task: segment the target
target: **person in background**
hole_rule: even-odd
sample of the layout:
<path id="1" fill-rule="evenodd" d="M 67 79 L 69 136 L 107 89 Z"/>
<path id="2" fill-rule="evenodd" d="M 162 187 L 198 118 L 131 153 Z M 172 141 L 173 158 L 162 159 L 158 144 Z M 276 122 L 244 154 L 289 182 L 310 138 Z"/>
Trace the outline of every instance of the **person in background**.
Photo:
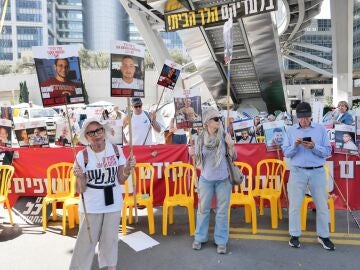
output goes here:
<path id="1" fill-rule="evenodd" d="M 183 129 L 178 129 L 176 125 L 175 118 L 172 118 L 170 122 L 169 132 L 172 133 L 172 144 L 187 144 L 187 140 L 186 131 Z"/>
<path id="2" fill-rule="evenodd" d="M 141 98 L 133 97 L 131 101 L 133 109 L 133 114 L 131 115 L 132 127 L 132 141 L 133 145 L 149 145 L 153 144 L 151 129 L 152 129 L 156 132 L 160 132 L 161 128 L 160 124 L 156 120 L 156 113 L 148 113 L 142 110 L 142 106 L 143 104 Z M 129 121 L 128 114 L 124 119 L 123 125 L 124 129 L 128 126 Z M 124 136 L 124 142 L 128 144 L 129 134 L 128 132 L 128 136 Z"/>
<path id="3" fill-rule="evenodd" d="M 197 165 L 201 166 L 201 173 L 198 188 L 198 194 L 199 198 L 197 214 L 195 237 L 192 246 L 193 250 L 201 250 L 202 244 L 208 242 L 208 233 L 211 205 L 214 194 L 216 198 L 216 204 L 214 236 L 214 240 L 217 247 L 217 254 L 226 254 L 229 234 L 228 210 L 232 186 L 230 182 L 226 158 L 226 147 L 231 158 L 235 160 L 237 156 L 234 146 L 234 142 L 229 134 L 225 132 L 222 125 L 220 112 L 214 108 L 210 107 L 203 111 L 203 117 L 204 129 L 196 139 L 195 144 L 189 148 L 189 153 L 195 160 Z"/>
<path id="4" fill-rule="evenodd" d="M 135 157 L 130 157 L 126 159 L 121 147 L 116 145 L 112 145 L 108 140 L 109 127 L 101 122 L 94 118 L 89 118 L 84 123 L 80 133 L 80 142 L 87 147 L 77 154 L 73 169 L 76 180 L 76 186 L 77 192 L 82 193 L 85 205 L 80 199 L 79 213 L 80 211 L 80 221 L 79 230 L 71 260 L 70 266 L 70 270 L 81 270 L 91 269 L 92 263 L 95 256 L 95 249 L 98 243 L 98 259 L 100 268 L 107 267 L 108 270 L 115 270 L 117 265 L 118 255 L 118 230 L 120 223 L 123 200 L 120 186 L 129 177 L 131 169 L 135 167 L 136 163 Z M 84 211 L 86 205 L 87 217 L 92 241 L 90 241 Z"/>
<path id="5" fill-rule="evenodd" d="M 290 235 L 289 246 L 296 248 L 300 248 L 301 225 L 300 218 L 300 212 L 302 207 L 302 203 L 308 186 L 315 203 L 316 209 L 316 222 L 317 240 L 326 250 L 334 250 L 335 246 L 329 237 L 329 220 L 328 197 L 326 175 L 324 165 L 332 150 L 325 126 L 311 122 L 312 112 L 310 104 L 306 102 L 300 102 L 296 108 L 296 113 L 299 123 L 290 127 L 287 131 L 282 148 L 285 157 L 289 158 L 290 168 L 290 172 L 288 184 L 289 212 L 289 231 Z M 312 141 L 306 141 L 302 139 L 306 137 L 310 137 Z"/>
<path id="6" fill-rule="evenodd" d="M 349 106 L 347 102 L 345 101 L 340 101 L 338 104 L 338 108 L 339 114 L 335 121 L 334 120 L 334 124 L 341 124 L 352 125 L 353 121 L 353 119 L 352 115 L 348 112 L 349 108 Z"/>

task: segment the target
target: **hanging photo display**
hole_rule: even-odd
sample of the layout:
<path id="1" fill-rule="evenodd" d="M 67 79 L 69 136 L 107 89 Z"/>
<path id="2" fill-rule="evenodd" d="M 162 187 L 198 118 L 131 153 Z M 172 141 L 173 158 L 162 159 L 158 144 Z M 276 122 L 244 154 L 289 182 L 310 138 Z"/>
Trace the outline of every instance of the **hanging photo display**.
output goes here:
<path id="1" fill-rule="evenodd" d="M 176 63 L 169 60 L 166 60 L 159 77 L 157 84 L 161 86 L 163 86 L 169 89 L 173 90 L 179 77 L 181 70 L 182 66 Z"/>
<path id="2" fill-rule="evenodd" d="M 238 144 L 252 143 L 256 143 L 256 138 L 252 131 L 253 129 L 254 123 L 252 119 L 247 119 L 249 120 L 242 120 L 234 121 L 232 124 L 234 132 L 235 139 Z"/>
<path id="3" fill-rule="evenodd" d="M 285 131 L 285 122 L 282 120 L 278 121 L 268 122 L 263 123 L 263 126 L 265 138 L 265 142 L 267 150 L 268 151 L 275 151 L 279 149 L 281 149 L 281 145 L 283 144 L 284 138 L 286 136 Z"/>
<path id="4" fill-rule="evenodd" d="M 175 116 L 177 128 L 191 128 L 202 127 L 202 115 L 201 100 L 200 91 L 197 87 L 197 89 L 190 89 L 192 90 L 187 89 L 179 90 L 174 92 Z"/>
<path id="5" fill-rule="evenodd" d="M 144 85 L 145 79 L 144 57 L 145 55 L 145 47 L 137 44 L 123 41 L 112 41 L 110 53 L 111 77 L 111 97 L 145 97 Z"/>
<path id="6" fill-rule="evenodd" d="M 12 121 L 7 119 L 0 119 L 0 146 L 7 147 L 11 147 L 12 145 Z"/>
<path id="7" fill-rule="evenodd" d="M 109 140 L 112 144 L 123 145 L 123 120 L 119 119 L 115 119 L 117 120 L 107 120 L 105 121 L 110 128 L 111 129 L 110 134 L 107 134 Z"/>
<path id="8" fill-rule="evenodd" d="M 17 140 L 20 147 L 49 147 L 49 141 L 45 122 L 43 121 L 28 121 L 30 122 L 17 123 L 15 124 L 14 129 Z"/>
<path id="9" fill-rule="evenodd" d="M 42 101 L 44 107 L 64 105 L 69 104 L 84 103 L 84 92 L 79 59 L 78 52 L 79 47 L 75 45 L 59 45 L 55 46 L 33 46 L 33 54 L 40 90 Z"/>
<path id="10" fill-rule="evenodd" d="M 336 125 L 335 126 L 335 145 L 334 152 L 336 153 L 340 153 L 354 155 L 358 155 L 358 148 L 355 142 L 355 126 L 350 125 L 338 124 Z"/>
<path id="11" fill-rule="evenodd" d="M 68 125 L 67 121 L 63 120 L 56 122 L 56 128 L 55 141 L 55 145 L 64 146 L 71 146 L 71 133 L 69 129 L 69 125 Z"/>

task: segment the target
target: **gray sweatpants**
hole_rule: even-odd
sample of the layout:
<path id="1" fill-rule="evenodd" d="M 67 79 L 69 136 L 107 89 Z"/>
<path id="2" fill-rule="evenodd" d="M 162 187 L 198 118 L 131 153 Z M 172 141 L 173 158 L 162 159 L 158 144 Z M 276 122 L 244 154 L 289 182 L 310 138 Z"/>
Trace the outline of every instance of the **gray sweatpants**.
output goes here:
<path id="1" fill-rule="evenodd" d="M 117 265 L 118 249 L 118 233 L 121 215 L 121 211 L 102 214 L 88 214 L 88 220 L 89 220 L 92 243 L 90 243 L 85 215 L 81 212 L 79 231 L 70 265 L 70 270 L 90 270 L 92 265 L 93 260 L 97 243 L 99 243 L 99 251 L 98 260 L 100 268 Z"/>

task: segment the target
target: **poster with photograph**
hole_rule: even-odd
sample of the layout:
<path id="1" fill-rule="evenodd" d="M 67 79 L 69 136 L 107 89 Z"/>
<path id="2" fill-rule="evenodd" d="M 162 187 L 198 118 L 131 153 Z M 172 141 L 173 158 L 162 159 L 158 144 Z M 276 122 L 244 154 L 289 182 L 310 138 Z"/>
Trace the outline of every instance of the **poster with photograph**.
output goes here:
<path id="1" fill-rule="evenodd" d="M 256 143 L 256 138 L 254 134 L 254 133 L 250 131 L 253 129 L 254 123 L 252 119 L 249 119 L 245 120 L 239 120 L 235 121 L 232 123 L 232 127 L 234 131 L 234 134 L 236 143 L 241 144 L 252 143 Z"/>
<path id="2" fill-rule="evenodd" d="M 144 57 L 145 55 L 145 47 L 137 44 L 123 41 L 112 41 L 110 52 L 111 78 L 111 97 L 145 97 L 144 85 L 145 79 Z"/>
<path id="3" fill-rule="evenodd" d="M 177 128 L 191 128 L 202 127 L 202 112 L 200 91 L 198 88 L 189 90 L 189 89 L 178 90 L 174 92 L 175 116 Z"/>
<path id="4" fill-rule="evenodd" d="M 356 123 L 355 121 L 356 125 L 356 132 L 358 137 L 360 137 L 360 110 L 358 110 L 356 116 L 355 115 Z"/>
<path id="5" fill-rule="evenodd" d="M 179 77 L 181 70 L 182 66 L 176 63 L 169 60 L 166 60 L 159 77 L 157 84 L 161 86 L 163 86 L 169 89 L 173 90 Z"/>
<path id="6" fill-rule="evenodd" d="M 337 153 L 347 154 L 354 155 L 358 155 L 358 148 L 356 144 L 355 143 L 355 126 L 349 125 L 340 124 L 336 124 L 335 127 L 335 145 L 334 152 Z"/>
<path id="7" fill-rule="evenodd" d="M 17 123 L 15 124 L 14 129 L 17 140 L 20 147 L 49 147 L 49 141 L 45 122 L 43 121 L 28 121 L 30 122 Z"/>
<path id="8" fill-rule="evenodd" d="M 56 128 L 55 141 L 55 145 L 62 146 L 71 146 L 71 133 L 69 129 L 69 125 L 67 121 L 62 120 L 56 122 Z"/>
<path id="9" fill-rule="evenodd" d="M 40 90 L 42 101 L 44 107 L 56 106 L 68 104 L 84 103 L 84 96 L 82 79 L 78 51 L 79 47 L 75 45 L 59 45 L 55 46 L 33 46 L 33 54 Z"/>
<path id="10" fill-rule="evenodd" d="M 109 135 L 108 136 L 109 140 L 112 144 L 123 145 L 123 120 L 119 119 L 115 119 L 117 120 L 107 120 L 105 121 L 111 129 L 111 131 Z"/>
<path id="11" fill-rule="evenodd" d="M 12 121 L 7 119 L 0 119 L 0 146 L 7 147 L 11 147 L 12 145 Z"/>
<path id="12" fill-rule="evenodd" d="M 13 121 L 13 113 L 12 113 L 13 111 L 11 107 L 9 106 L 1 106 L 0 109 L 0 119 L 5 119 Z"/>
<path id="13" fill-rule="evenodd" d="M 283 143 L 285 135 L 286 137 L 285 130 L 285 122 L 282 120 L 278 121 L 268 122 L 263 123 L 263 126 L 265 138 L 265 144 L 268 152 L 269 151 L 275 151 L 279 149 L 281 150 L 281 146 Z"/>

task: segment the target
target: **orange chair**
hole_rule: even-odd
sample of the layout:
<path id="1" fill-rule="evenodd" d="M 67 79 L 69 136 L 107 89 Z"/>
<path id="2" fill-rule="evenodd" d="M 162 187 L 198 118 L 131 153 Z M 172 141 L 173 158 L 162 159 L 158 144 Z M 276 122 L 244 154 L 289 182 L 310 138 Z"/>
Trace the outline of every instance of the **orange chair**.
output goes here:
<path id="1" fill-rule="evenodd" d="M 147 208 L 148 218 L 149 234 L 154 234 L 155 232 L 154 218 L 153 207 L 153 192 L 154 172 L 154 168 L 151 164 L 147 163 L 137 163 L 134 172 L 136 187 L 136 204 L 140 206 L 144 206 Z M 133 192 L 131 195 L 129 192 L 129 183 L 128 179 L 125 183 L 125 196 L 123 201 L 122 216 L 122 231 L 123 235 L 126 235 L 127 231 L 126 223 L 127 219 L 127 209 L 129 209 L 129 224 L 132 224 L 133 220 L 132 217 L 132 210 L 134 207 L 134 199 Z"/>
<path id="2" fill-rule="evenodd" d="M 42 219 L 43 231 L 45 231 L 47 226 L 46 213 L 46 208 L 47 204 L 52 203 L 52 220 L 55 221 L 57 220 L 56 208 L 58 202 L 64 202 L 68 199 L 74 198 L 75 192 L 75 177 L 72 171 L 73 164 L 68 162 L 60 162 L 49 166 L 47 169 L 47 194 L 44 198 L 42 204 Z"/>
<path id="3" fill-rule="evenodd" d="M 173 224 L 173 207 L 178 206 L 186 207 L 188 210 L 188 215 L 190 231 L 190 236 L 194 235 L 195 229 L 194 201 L 194 189 L 195 171 L 194 167 L 190 164 L 184 163 L 174 163 L 166 166 L 164 170 L 165 180 L 166 193 L 163 205 L 162 232 L 165 237 L 167 234 L 167 229 L 168 215 L 169 217 L 169 224 Z M 170 182 L 173 183 L 173 188 L 170 187 Z"/>
<path id="4" fill-rule="evenodd" d="M 286 168 L 286 165 L 284 161 L 276 159 L 265 159 L 258 162 L 256 171 L 255 188 L 253 191 L 253 195 L 260 198 L 260 215 L 264 215 L 264 211 L 263 202 L 264 199 L 269 200 L 270 204 L 271 214 L 271 220 L 272 228 L 278 228 L 278 218 L 282 219 L 282 212 L 281 203 L 280 199 L 283 187 Z M 264 174 L 265 178 L 261 182 L 261 175 Z"/>
<path id="5" fill-rule="evenodd" d="M 256 205 L 255 200 L 252 194 L 253 184 L 252 185 L 253 177 L 253 172 L 252 168 L 249 164 L 242 162 L 234 162 L 240 169 L 246 177 L 241 185 L 233 186 L 231 195 L 230 199 L 229 212 L 228 216 L 229 218 L 229 225 L 230 223 L 230 214 L 232 205 L 244 205 L 245 211 L 245 219 L 246 223 L 250 223 L 250 219 L 252 222 L 252 233 L 255 234 L 257 233 L 257 226 Z"/>
<path id="6" fill-rule="evenodd" d="M 14 224 L 13 221 L 11 209 L 10 204 L 8 198 L 8 192 L 11 186 L 11 182 L 14 172 L 14 167 L 10 165 L 0 165 L 0 203 L 4 203 L 5 204 L 9 214 L 10 222 L 12 224 Z"/>
<path id="7" fill-rule="evenodd" d="M 310 196 L 305 196 L 302 206 L 301 215 L 301 229 L 305 231 L 306 230 L 307 222 L 307 212 L 308 204 L 312 202 L 313 202 L 313 198 Z M 335 213 L 334 198 L 329 194 L 328 198 L 328 202 L 330 217 L 330 232 L 335 232 Z M 326 174 L 326 178 L 328 182 L 329 181 L 330 175 L 328 164 L 325 164 L 324 166 Z"/>

